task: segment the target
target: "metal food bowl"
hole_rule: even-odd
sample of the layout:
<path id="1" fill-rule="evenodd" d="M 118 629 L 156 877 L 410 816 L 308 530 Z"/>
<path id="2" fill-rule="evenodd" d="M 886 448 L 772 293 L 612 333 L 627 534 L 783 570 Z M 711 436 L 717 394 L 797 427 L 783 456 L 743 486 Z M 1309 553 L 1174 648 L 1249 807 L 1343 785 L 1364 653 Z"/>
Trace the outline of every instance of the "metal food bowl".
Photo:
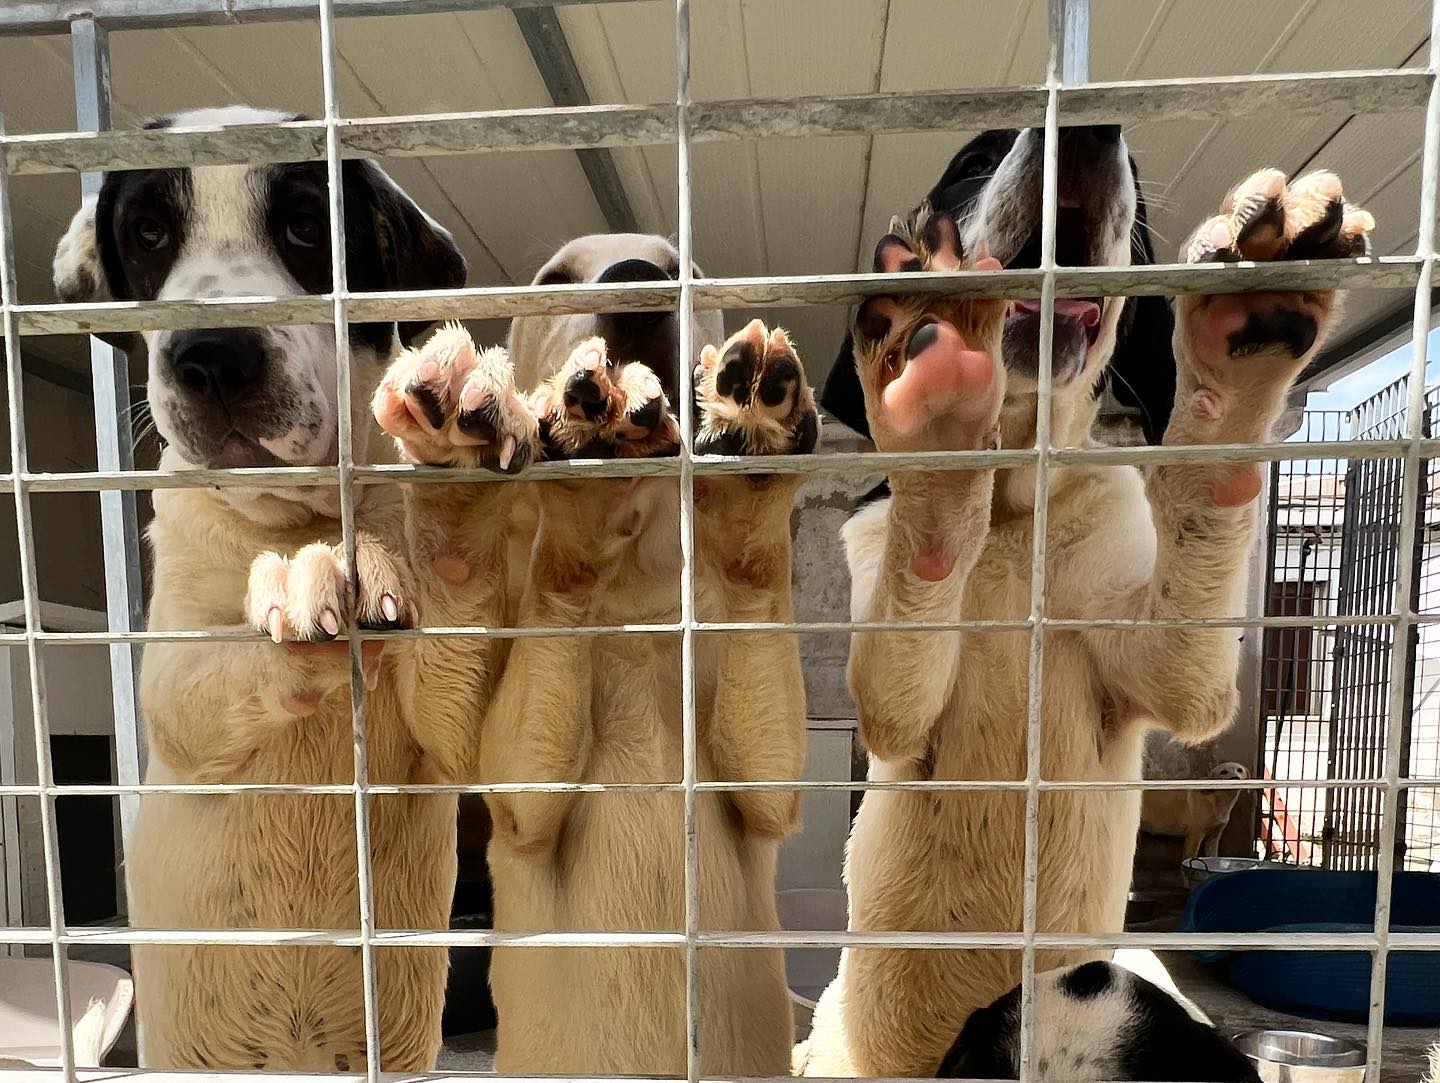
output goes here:
<path id="1" fill-rule="evenodd" d="M 1363 1043 L 1307 1032 L 1283 1030 L 1255 1030 L 1234 1035 L 1235 1045 L 1254 1063 L 1263 1083 L 1363 1083 L 1366 1075 L 1366 1051 Z"/>

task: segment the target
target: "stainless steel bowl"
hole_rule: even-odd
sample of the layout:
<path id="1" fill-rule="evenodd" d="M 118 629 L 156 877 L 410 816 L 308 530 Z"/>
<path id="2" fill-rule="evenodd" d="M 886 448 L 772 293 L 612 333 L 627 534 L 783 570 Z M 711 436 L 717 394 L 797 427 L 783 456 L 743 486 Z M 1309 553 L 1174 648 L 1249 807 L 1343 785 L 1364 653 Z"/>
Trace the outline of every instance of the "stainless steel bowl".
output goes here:
<path id="1" fill-rule="evenodd" d="M 1363 1043 L 1308 1032 L 1281 1030 L 1257 1030 L 1235 1034 L 1234 1041 L 1237 1047 L 1255 1063 L 1257 1071 L 1264 1083 L 1362 1083 L 1365 1079 L 1366 1051 Z"/>

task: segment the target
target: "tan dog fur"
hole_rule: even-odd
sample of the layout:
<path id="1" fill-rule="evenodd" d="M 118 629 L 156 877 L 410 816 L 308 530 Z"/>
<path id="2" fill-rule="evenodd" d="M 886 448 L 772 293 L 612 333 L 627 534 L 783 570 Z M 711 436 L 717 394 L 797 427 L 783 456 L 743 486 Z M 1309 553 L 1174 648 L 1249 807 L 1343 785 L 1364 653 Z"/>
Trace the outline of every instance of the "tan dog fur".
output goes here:
<path id="1" fill-rule="evenodd" d="M 284 644 L 151 644 L 146 651 L 141 684 L 151 740 L 150 782 L 350 782 L 354 774 L 348 661 L 342 647 L 295 643 L 327 607 L 343 623 L 378 606 L 384 594 L 436 626 L 504 624 L 503 546 L 512 486 L 470 491 L 405 486 L 404 490 L 360 489 L 359 598 L 350 596 L 334 515 L 313 512 L 281 497 L 256 494 L 242 513 L 220 492 L 198 489 L 157 492 L 149 538 L 157 558 L 149 626 L 153 630 L 262 628 L 278 634 Z M 359 918 L 353 798 L 342 795 L 149 796 L 143 800 L 130 872 L 130 902 L 136 922 L 156 927 L 354 929 Z M 145 1060 L 151 1065 L 361 1070 L 365 1063 L 359 952 L 349 948 L 140 946 L 135 949 L 137 987 L 144 991 Z M 406 640 L 365 649 L 372 684 L 365 700 L 369 779 L 378 784 L 462 781 L 473 775 L 481 715 L 503 661 L 504 644 Z M 389 795 L 370 799 L 375 919 L 381 928 L 446 928 L 454 879 L 456 805 L 454 795 Z M 444 948 L 397 948 L 377 953 L 381 1052 L 385 1069 L 428 1070 L 437 1055 L 447 956 Z M 458 583 L 437 576 L 430 562 L 441 557 L 462 562 L 467 578 Z M 374 461 L 391 458 L 377 439 Z"/>
<path id="2" fill-rule="evenodd" d="M 1259 477 L 1255 465 L 1159 466 L 1145 476 L 1130 467 L 1050 466 L 1045 613 L 1056 618 L 1216 617 L 1238 613 Z M 855 620 L 1024 619 L 1030 612 L 1034 474 L 1028 470 L 894 474 L 891 499 L 865 509 L 845 527 Z M 1017 780 L 1025 778 L 1028 652 L 1026 632 L 869 632 L 853 638 L 849 672 L 873 779 Z M 1160 725 L 1181 741 L 1201 741 L 1230 723 L 1239 634 L 1231 628 L 1051 630 L 1044 639 L 1041 776 L 1049 780 L 1137 780 L 1145 731 Z M 1020 792 L 912 793 L 867 792 L 852 831 L 847 862 L 851 930 L 1014 931 L 1021 929 L 1024 798 Z M 811 1039 L 797 1050 L 796 1067 L 810 1075 L 930 1076 L 967 1017 L 1019 982 L 1019 951 L 849 949 L 816 1010 Z M 1334 324 L 1338 298 L 1329 293 L 1179 297 L 1175 341 L 1180 383 L 1166 444 L 1253 442 L 1268 438 L 1291 382 Z M 1098 933 L 1121 930 L 1139 815 L 1139 791 L 1045 792 L 1039 798 L 1038 931 Z M 882 397 L 894 348 L 925 310 L 953 321 L 973 347 L 999 358 L 1000 311 L 980 305 L 888 301 L 889 335 L 856 355 L 872 431 L 881 450 L 985 448 L 998 425 L 1002 447 L 1029 447 L 1034 441 L 1035 395 L 1005 394 L 1005 369 L 970 373 L 967 393 L 950 398 L 917 433 L 901 434 Z M 1252 259 L 1278 259 L 1292 235 L 1318 219 L 1340 187 L 1333 175 L 1315 174 L 1289 185 L 1273 170 L 1246 180 L 1186 249 L 1187 261 L 1230 248 Z M 1086 444 L 1095 413 L 1091 389 L 1110 353 L 1120 301 L 1109 299 L 1083 373 L 1053 390 L 1052 445 Z M 1276 349 L 1230 358 L 1218 327 L 1243 323 L 1248 312 L 1282 306 L 1312 313 L 1320 331 L 1302 359 Z M 1268 196 L 1284 209 L 1284 236 L 1262 229 L 1238 242 L 1239 228 Z M 1362 251 L 1370 216 L 1347 207 L 1341 237 L 1347 255 Z M 1042 950 L 1036 961 L 1042 971 L 1107 953 Z M 932 270 L 957 265 L 958 252 L 924 252 L 917 231 L 913 246 Z"/>
<path id="3" fill-rule="evenodd" d="M 678 783 L 682 777 L 680 636 L 651 634 L 620 637 L 525 637 L 516 641 L 485 723 L 479 777 L 489 782 Z M 682 794 L 674 792 L 567 793 L 487 794 L 494 824 L 489 860 L 494 886 L 496 927 L 507 932 L 682 930 L 685 898 Z M 676 948 L 500 948 L 493 955 L 491 983 L 499 1016 L 497 1070 L 521 1073 L 683 1074 L 686 1065 L 684 952 Z M 544 482 L 532 486 L 536 521 L 529 563 L 518 564 L 519 625 L 558 627 L 675 622 L 680 617 L 679 499 L 675 479 Z M 793 780 L 804 762 L 804 699 L 797 644 L 790 635 L 759 633 L 696 636 L 697 772 L 701 780 Z M 575 341 L 592 323 L 563 317 L 515 321 L 510 354 L 544 429 L 550 457 L 673 453 L 679 429 L 672 415 L 652 429 L 627 420 L 662 393 L 645 366 L 607 357 L 603 340 Z M 696 481 L 695 617 L 709 621 L 786 621 L 791 619 L 789 514 L 798 479 L 737 477 Z M 699 795 L 701 928 L 720 930 L 778 930 L 773 877 L 779 843 L 798 825 L 795 793 L 752 791 Z M 794 1029 L 779 950 L 701 951 L 701 1057 L 705 1074 L 776 1075 L 787 1070 Z M 695 380 L 702 413 L 696 431 L 748 429 L 759 435 L 754 450 L 779 450 L 795 418 L 815 409 L 803 381 L 778 408 L 740 409 L 714 389 L 721 352 L 708 345 Z M 574 241 L 555 255 L 576 281 L 592 281 L 606 265 L 625 258 L 676 259 L 666 241 L 621 235 Z M 565 403 L 565 387 L 579 373 L 605 389 L 605 415 L 592 423 Z M 757 321 L 740 334 L 769 357 L 791 351 L 782 331 L 769 332 Z M 718 320 L 698 319 L 696 342 L 718 342 Z"/>

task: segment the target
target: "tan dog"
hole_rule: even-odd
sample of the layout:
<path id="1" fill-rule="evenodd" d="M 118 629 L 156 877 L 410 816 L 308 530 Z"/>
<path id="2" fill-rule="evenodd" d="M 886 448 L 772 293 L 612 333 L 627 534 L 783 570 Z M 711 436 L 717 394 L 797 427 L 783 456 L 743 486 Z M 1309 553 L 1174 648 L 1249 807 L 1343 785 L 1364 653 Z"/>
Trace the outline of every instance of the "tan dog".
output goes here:
<path id="1" fill-rule="evenodd" d="M 678 783 L 682 774 L 680 640 L 675 634 L 517 639 L 485 724 L 480 778 L 495 782 Z M 494 831 L 489 853 L 497 928 L 507 931 L 676 931 L 685 928 L 683 803 L 680 792 L 570 793 L 490 794 Z M 497 1070 L 510 1073 L 680 1075 L 686 1064 L 684 952 L 674 948 L 526 948 L 497 948 L 490 978 L 499 1016 Z M 672 478 L 546 483 L 535 487 L 537 519 L 528 563 L 520 567 L 520 625 L 562 627 L 676 622 L 680 615 L 679 487 Z M 539 383 L 531 399 L 545 456 L 552 458 L 673 455 L 680 434 L 666 389 L 678 385 L 674 316 L 638 315 L 516 320 L 509 352 L 522 379 Z M 759 633 L 696 636 L 697 766 L 701 780 L 796 780 L 803 762 L 804 700 L 797 645 L 791 635 Z M 786 621 L 791 618 L 789 517 L 797 479 L 759 476 L 696 481 L 695 616 L 706 621 Z M 746 454 L 811 451 L 816 441 L 818 414 L 787 336 L 755 321 L 720 347 L 706 345 L 695 375 L 696 450 Z M 798 802 L 792 792 L 743 791 L 699 796 L 701 927 L 714 930 L 776 930 L 774 878 L 778 843 L 797 826 Z M 794 1029 L 779 950 L 709 950 L 700 952 L 701 1054 L 705 1074 L 774 1076 L 787 1070 Z M 585 238 L 564 247 L 537 276 L 538 282 L 673 278 L 679 258 L 662 238 L 623 236 Z M 430 362 L 482 365 L 501 350 L 479 353 L 457 332 L 396 363 L 392 386 L 409 387 Z M 697 342 L 715 342 L 712 316 L 697 329 Z"/>
<path id="2" fill-rule="evenodd" d="M 1141 829 L 1150 835 L 1183 838 L 1182 859 L 1217 855 L 1220 838 L 1227 826 L 1241 791 L 1234 789 L 1198 790 L 1146 790 L 1142 797 Z M 1220 780 L 1244 780 L 1250 777 L 1249 771 L 1241 764 L 1234 762 L 1218 764 L 1209 774 L 1210 778 Z"/>
<path id="3" fill-rule="evenodd" d="M 149 733 L 149 783 L 349 784 L 355 778 L 347 645 L 327 642 L 353 621 L 363 628 L 401 628 L 423 617 L 441 625 L 505 623 L 496 555 L 513 489 L 357 487 L 357 568 L 347 567 L 341 551 L 336 489 L 317 487 L 157 491 L 149 541 L 155 558 L 150 630 L 264 631 L 275 643 L 151 643 L 145 648 L 141 693 Z M 56 285 L 65 300 L 288 295 L 326 290 L 330 284 L 324 163 L 268 167 L 214 167 L 110 174 L 97 200 L 83 205 L 56 254 Z M 335 795 L 144 796 L 126 871 L 131 921 L 144 928 L 356 930 L 359 918 L 354 797 Z M 135 946 L 142 1065 L 154 1067 L 358 1072 L 366 1067 L 360 953 L 356 948 L 285 946 Z M 329 326 L 151 333 L 148 394 L 169 469 L 336 463 L 335 342 Z M 472 772 L 482 708 L 497 677 L 500 644 L 408 640 L 363 650 L 369 779 L 390 784 L 463 780 Z M 370 808 L 375 918 L 382 928 L 445 928 L 454 881 L 456 801 L 448 795 L 374 796 Z M 351 285 L 358 289 L 454 287 L 463 284 L 465 265 L 449 236 L 375 167 L 345 162 Z M 427 1070 L 436 1058 L 447 959 L 444 948 L 386 948 L 377 953 L 380 1053 L 385 1070 Z M 356 433 L 372 433 L 364 398 L 398 347 L 394 325 L 351 327 Z M 181 115 L 177 123 L 257 123 L 290 118 L 240 109 Z M 376 435 L 356 458 L 393 461 L 390 442 Z"/>
<path id="4" fill-rule="evenodd" d="M 1200 618 L 1239 614 L 1259 483 L 1258 467 L 1250 464 L 1155 467 L 1051 466 L 1045 612 L 1059 618 Z M 855 620 L 1024 619 L 1030 611 L 1034 474 L 1027 470 L 895 474 L 891 498 L 863 510 L 845 528 Z M 881 298 L 862 305 L 855 324 L 856 358 L 872 432 L 881 450 L 970 449 L 1032 446 L 1035 425 L 1034 354 L 1040 314 L 1032 301 L 1003 306 Z M 1028 655 L 1026 632 L 873 632 L 854 635 L 849 674 L 874 779 L 1017 780 L 1025 777 Z M 1230 722 L 1239 637 L 1231 628 L 1053 631 L 1045 636 L 1041 775 L 1048 780 L 1137 780 L 1145 731 L 1161 725 L 1183 741 L 1203 741 Z M 1020 792 L 911 793 L 867 792 L 850 838 L 847 868 L 851 930 L 1020 930 L 1025 799 Z M 797 1051 L 797 1066 L 812 1075 L 931 1076 L 966 1017 L 1017 983 L 1019 951 L 850 949 L 817 1008 L 811 1039 Z M 1334 325 L 1338 298 L 1327 292 L 1181 297 L 1177 303 L 1178 390 L 1165 441 L 1172 445 L 1267 440 L 1292 381 Z M 1101 933 L 1121 930 L 1139 817 L 1139 791 L 1045 792 L 1039 798 L 1039 931 Z M 1370 216 L 1344 204 L 1336 177 L 1319 172 L 1292 183 L 1271 169 L 1246 179 L 1184 249 L 1185 260 L 1349 257 L 1366 251 Z M 1041 138 L 1024 133 L 988 182 L 961 238 L 951 220 L 924 214 L 880 243 L 876 269 L 998 267 L 1026 246 L 1038 221 Z M 1062 145 L 1062 241 L 1092 262 L 1124 262 L 1134 207 L 1133 183 L 1119 131 L 1076 129 Z M 1095 415 L 1092 391 L 1111 352 L 1121 301 L 1056 302 L 1051 439 L 1056 447 L 1085 444 Z M 1036 965 L 1042 971 L 1106 952 L 1041 951 Z M 966 251 L 1000 258 L 965 260 Z"/>

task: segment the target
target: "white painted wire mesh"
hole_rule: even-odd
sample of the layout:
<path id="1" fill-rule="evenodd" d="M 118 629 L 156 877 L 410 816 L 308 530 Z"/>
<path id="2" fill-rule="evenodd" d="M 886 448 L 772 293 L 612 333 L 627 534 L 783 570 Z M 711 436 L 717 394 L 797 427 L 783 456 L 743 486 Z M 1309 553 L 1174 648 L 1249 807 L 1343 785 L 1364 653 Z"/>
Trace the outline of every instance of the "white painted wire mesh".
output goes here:
<path id="1" fill-rule="evenodd" d="M 0 123 L 0 260 L 12 470 L 0 483 L 15 498 L 25 632 L 0 635 L 0 642 L 24 646 L 30 667 L 37 782 L 0 787 L 0 796 L 39 798 L 49 925 L 0 929 L 0 943 L 49 946 L 54 962 L 65 1076 L 75 1075 L 65 960 L 67 946 L 98 943 L 331 944 L 361 949 L 369 1072 L 379 1075 L 374 955 L 405 945 L 682 946 L 687 958 L 688 1078 L 703 1076 L 696 954 L 702 947 L 804 946 L 1009 947 L 1023 953 L 1022 1079 L 1029 1079 L 1030 987 L 1037 948 L 1134 946 L 1184 948 L 1274 945 L 1267 934 L 1057 934 L 1037 930 L 1038 795 L 1049 790 L 1188 787 L 1264 789 L 1266 780 L 1096 783 L 1049 780 L 1040 777 L 1041 683 L 1046 631 L 1078 627 L 1301 627 L 1316 623 L 1303 614 L 1213 620 L 1081 621 L 1046 616 L 1046 484 L 1051 465 L 1084 461 L 1139 464 L 1398 457 L 1404 461 L 1400 538 L 1414 536 L 1422 465 L 1440 446 L 1421 432 L 1440 158 L 1440 0 L 1434 6 L 1428 63 L 1421 69 L 1096 84 L 1085 80 L 1085 0 L 1049 0 L 1049 58 L 1044 86 L 764 101 L 693 103 L 690 93 L 690 0 L 676 0 L 676 104 L 595 106 L 394 118 L 344 118 L 337 98 L 335 26 L 337 16 L 527 6 L 527 0 L 210 0 L 97 0 L 83 9 L 64 2 L 20 2 L 0 12 L 0 33 L 71 32 L 99 53 L 98 30 L 290 19 L 321 19 L 324 119 L 244 129 L 6 135 Z M 39 334 L 333 321 L 341 358 L 351 320 L 471 318 L 602 310 L 672 308 L 681 313 L 681 358 L 694 356 L 689 315 L 694 309 L 852 303 L 866 296 L 896 292 L 1041 297 L 1040 405 L 1036 447 L 1001 451 L 778 456 L 762 461 L 690 454 L 690 411 L 680 410 L 684 438 L 678 459 L 540 464 L 526 478 L 675 475 L 681 482 L 681 614 L 678 623 L 581 629 L 441 628 L 349 634 L 356 780 L 350 785 L 55 785 L 50 759 L 42 646 L 60 644 L 260 640 L 258 635 L 170 632 L 56 633 L 40 628 L 31 493 L 117 493 L 178 486 L 338 485 L 345 550 L 355 549 L 354 486 L 407 481 L 437 485 L 473 479 L 469 472 L 355 464 L 349 438 L 350 372 L 339 368 L 340 457 L 337 467 L 173 472 L 113 468 L 66 474 L 33 473 L 27 466 L 21 370 L 22 338 Z M 1412 288 L 1415 294 L 1409 405 L 1404 433 L 1388 439 L 1161 448 L 1053 448 L 1049 447 L 1050 331 L 1054 297 L 1237 291 L 1278 286 Z M 1415 255 L 1308 264 L 1056 268 L 1055 237 L 1058 125 L 1346 108 L 1355 113 L 1424 105 L 1425 114 L 1419 238 Z M 860 472 L 1034 465 L 1037 474 L 1031 609 L 1027 620 L 887 624 L 835 621 L 753 624 L 707 623 L 695 619 L 693 572 L 694 478 L 713 474 Z M 699 633 L 765 629 L 832 635 L 874 626 L 935 629 L 986 628 L 1029 632 L 1030 650 L 1026 778 L 1010 782 L 701 782 L 696 775 L 694 637 Z M 1038 270 L 954 275 L 815 275 L 693 281 L 690 147 L 703 141 L 942 130 L 1044 124 L 1042 259 Z M 644 635 L 681 634 L 684 777 L 669 784 L 374 785 L 367 780 L 361 640 L 410 636 Z M 1017 933 L 744 933 L 700 930 L 696 794 L 749 787 L 794 790 L 1010 790 L 1026 799 L 1022 927 Z M 339 164 L 344 158 L 673 144 L 678 164 L 680 279 L 676 284 L 499 288 L 369 294 L 347 289 Z M 686 899 L 684 929 L 657 933 L 523 933 L 376 929 L 373 914 L 367 813 L 372 795 L 446 791 L 481 793 L 507 790 L 682 791 L 685 811 Z M 326 160 L 330 182 L 332 291 L 319 297 L 64 305 L 18 302 L 8 178 L 19 175 L 158 166 Z M 361 904 L 355 930 L 96 929 L 67 926 L 61 898 L 55 799 L 68 794 L 323 793 L 354 796 Z M 1440 950 L 1433 936 L 1389 931 L 1393 851 L 1381 845 L 1375 933 L 1303 933 L 1284 936 L 1287 950 L 1348 949 L 1372 952 L 1368 1069 L 1377 1080 L 1382 1057 L 1386 963 L 1391 950 Z M 1400 651 L 1389 670 L 1384 771 L 1342 783 L 1381 794 L 1381 839 L 1393 834 L 1402 787 L 1400 726 L 1408 689 Z M 1390 625 L 1397 640 L 1434 615 L 1414 611 L 1410 561 L 1401 560 L 1393 612 L 1349 621 Z M 689 401 L 691 368 L 681 363 L 681 402 Z M 1287 783 L 1302 790 L 1335 784 L 1302 778 Z"/>

